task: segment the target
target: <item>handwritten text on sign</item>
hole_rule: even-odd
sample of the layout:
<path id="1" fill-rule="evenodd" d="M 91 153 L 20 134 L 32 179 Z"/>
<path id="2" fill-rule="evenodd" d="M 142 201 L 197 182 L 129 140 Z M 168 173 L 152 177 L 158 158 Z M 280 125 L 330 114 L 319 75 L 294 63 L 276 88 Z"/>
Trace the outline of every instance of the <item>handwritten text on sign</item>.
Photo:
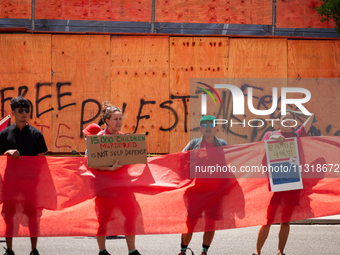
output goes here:
<path id="1" fill-rule="evenodd" d="M 114 164 L 118 158 L 119 160 L 119 164 L 125 165 L 128 164 L 143 163 L 147 163 L 147 154 L 146 145 L 145 134 L 130 134 L 128 135 L 107 135 L 101 136 L 95 135 L 87 136 L 88 164 L 89 167 L 110 166 Z"/>
<path id="2" fill-rule="evenodd" d="M 284 143 L 281 146 L 278 141 L 269 140 L 265 141 L 268 166 L 269 179 L 270 183 L 271 189 L 274 192 L 301 189 L 303 188 L 302 180 L 300 171 L 296 171 L 296 166 L 300 165 L 299 160 L 299 156 L 296 137 L 292 138 L 286 138 Z"/>
<path id="3" fill-rule="evenodd" d="M 282 159 L 283 160 L 288 158 L 297 157 L 297 153 L 295 147 L 295 142 L 293 139 L 292 141 L 288 140 L 285 142 L 284 142 L 282 146 L 278 143 L 268 143 L 267 154 L 268 152 L 269 160 L 271 160 L 269 161 Z"/>

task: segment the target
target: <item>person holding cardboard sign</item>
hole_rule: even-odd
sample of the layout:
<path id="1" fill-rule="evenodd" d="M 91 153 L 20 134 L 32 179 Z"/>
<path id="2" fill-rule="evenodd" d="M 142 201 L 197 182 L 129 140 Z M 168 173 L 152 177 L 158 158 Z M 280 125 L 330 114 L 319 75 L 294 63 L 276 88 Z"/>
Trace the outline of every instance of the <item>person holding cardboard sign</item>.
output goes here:
<path id="1" fill-rule="evenodd" d="M 110 221 L 115 219 L 112 215 L 114 210 L 118 208 L 125 217 L 124 228 L 126 234 L 125 237 L 129 252 L 129 255 L 141 255 L 135 248 L 135 224 L 138 214 L 138 209 L 140 209 L 133 192 L 125 187 L 114 187 L 102 188 L 99 183 L 96 188 L 97 195 L 95 200 L 97 216 L 99 222 L 99 226 L 97 234 L 97 241 L 99 249 L 99 255 L 110 255 L 107 251 L 105 246 L 106 238 L 106 231 Z M 97 135 L 106 135 L 123 134 L 121 131 L 123 117 L 123 113 L 121 109 L 112 105 L 109 101 L 104 101 L 102 107 L 102 113 L 101 115 L 102 121 L 106 124 L 106 128 L 98 133 Z M 99 170 L 114 171 L 118 170 L 122 167 L 117 160 L 112 166 L 106 167 L 97 167 L 94 169 Z"/>
<path id="2" fill-rule="evenodd" d="M 256 247 L 256 251 L 253 255 L 261 255 L 261 250 L 268 236 L 271 225 L 274 221 L 275 216 L 278 210 L 279 206 L 282 206 L 282 214 L 279 233 L 278 255 L 284 255 L 283 251 L 287 242 L 290 229 L 290 222 L 286 220 L 290 218 L 295 207 L 299 205 L 300 194 L 301 190 L 292 190 L 288 191 L 274 192 L 267 210 L 267 224 L 260 227 L 258 234 Z M 310 115 L 303 124 L 296 131 L 292 130 L 292 126 L 296 123 L 295 118 L 296 115 L 304 116 L 303 112 L 291 111 L 287 111 L 286 115 L 280 115 L 280 128 L 276 131 L 269 131 L 264 134 L 262 141 L 269 140 L 277 140 L 281 146 L 286 138 L 308 136 L 307 132 L 309 131 L 314 119 L 314 114 Z"/>

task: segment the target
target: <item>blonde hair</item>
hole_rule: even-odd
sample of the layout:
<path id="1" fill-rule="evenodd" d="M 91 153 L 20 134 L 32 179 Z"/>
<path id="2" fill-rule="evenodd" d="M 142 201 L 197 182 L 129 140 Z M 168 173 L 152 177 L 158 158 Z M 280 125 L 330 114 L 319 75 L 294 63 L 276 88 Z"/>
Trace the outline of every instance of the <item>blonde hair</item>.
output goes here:
<path id="1" fill-rule="evenodd" d="M 118 107 L 115 107 L 112 103 L 108 101 L 104 101 L 102 104 L 101 117 L 102 121 L 107 125 L 106 121 L 105 120 L 110 118 L 113 113 L 118 111 L 119 112 L 122 114 L 123 114 L 122 110 Z"/>

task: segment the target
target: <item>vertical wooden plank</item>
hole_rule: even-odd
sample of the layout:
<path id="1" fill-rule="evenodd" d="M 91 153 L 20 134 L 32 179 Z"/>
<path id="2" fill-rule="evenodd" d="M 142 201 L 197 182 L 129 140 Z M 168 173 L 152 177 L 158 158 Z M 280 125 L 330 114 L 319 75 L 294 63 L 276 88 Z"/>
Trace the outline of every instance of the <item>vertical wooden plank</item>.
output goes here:
<path id="1" fill-rule="evenodd" d="M 170 40 L 170 97 L 173 102 L 172 106 L 178 114 L 178 123 L 170 133 L 170 153 L 181 151 L 190 140 L 190 134 L 197 137 L 201 135 L 199 131 L 189 131 L 194 127 L 188 126 L 191 122 L 195 127 L 199 126 L 199 121 L 201 117 L 200 113 L 200 109 L 190 109 L 190 100 L 201 100 L 198 98 L 188 98 L 182 99 L 178 97 L 198 96 L 190 91 L 190 78 L 219 78 L 228 76 L 228 52 L 229 38 L 184 37 L 177 38 L 173 36 Z M 187 108 L 187 113 L 185 113 L 183 100 L 185 100 Z M 174 123 L 174 119 L 172 115 L 169 122 Z M 220 134 L 220 137 L 224 137 L 224 134 Z M 210 113 L 216 115 L 214 111 Z M 187 117 L 187 123 L 184 122 Z"/>
<path id="2" fill-rule="evenodd" d="M 111 58 L 111 96 L 114 104 L 122 107 L 125 102 L 126 106 L 125 110 L 126 116 L 123 126 L 123 132 L 130 133 L 134 132 L 139 133 L 147 133 L 147 149 L 149 153 L 169 153 L 169 131 L 160 130 L 169 128 L 169 109 L 160 107 L 162 103 L 169 100 L 169 40 L 167 36 L 137 36 L 133 37 L 123 36 L 121 37 L 112 37 L 111 42 L 112 53 Z M 170 106 L 167 102 L 166 106 Z"/>
<path id="3" fill-rule="evenodd" d="M 272 0 L 253 0 L 239 1 L 213 0 L 215 1 L 207 0 L 188 0 L 184 1 L 180 0 L 156 0 L 156 11 L 155 9 L 156 17 L 156 22 L 194 23 L 217 23 L 240 24 L 261 24 L 272 25 Z"/>
<path id="4" fill-rule="evenodd" d="M 3 0 L 1 1 L 0 2 L 0 18 L 19 19 L 30 19 L 31 17 L 31 0 Z"/>
<path id="5" fill-rule="evenodd" d="M 4 109 L 4 116 L 11 114 L 10 99 L 21 94 L 31 101 L 33 106 L 32 117 L 29 122 L 32 126 L 42 131 L 49 149 L 52 150 L 51 143 L 51 110 L 52 101 L 51 70 L 51 35 L 11 34 L 0 34 L 0 78 L 1 100 L 5 106 L 0 105 L 1 110 Z M 47 84 L 45 87 L 38 84 Z"/>
<path id="6" fill-rule="evenodd" d="M 338 78 L 340 75 L 340 42 L 333 40 L 288 40 L 288 77 L 293 78 L 290 86 L 303 87 L 307 88 L 311 93 L 311 100 L 304 106 L 309 110 L 315 114 L 317 121 L 314 125 L 322 135 L 338 135 L 340 128 L 340 115 L 338 110 L 340 106 L 339 98 L 340 94 Z"/>
<path id="7" fill-rule="evenodd" d="M 84 139 L 80 137 L 82 126 L 82 122 L 95 118 L 92 122 L 98 122 L 100 117 L 95 117 L 100 109 L 96 103 L 100 103 L 105 100 L 110 100 L 111 87 L 110 86 L 110 35 L 52 35 L 52 67 L 53 75 L 52 82 L 61 89 L 57 95 L 57 100 L 52 101 L 54 109 L 52 119 L 53 126 L 52 131 L 53 150 L 57 152 L 80 151 L 85 151 L 86 147 Z M 88 124 L 83 125 L 84 129 Z"/>
<path id="8" fill-rule="evenodd" d="M 313 125 L 316 129 L 318 135 L 332 135 L 338 136 L 340 133 L 340 111 L 339 113 L 340 104 L 339 100 L 340 92 L 339 86 L 340 84 L 338 78 L 302 78 L 300 79 L 289 79 L 289 87 L 295 87 L 304 88 L 308 90 L 311 94 L 311 98 L 309 102 L 302 104 L 306 109 L 314 114 L 317 121 Z M 292 95 L 289 97 L 299 98 L 305 95 Z"/>
<path id="9" fill-rule="evenodd" d="M 288 40 L 288 77 L 293 78 L 335 78 L 340 76 L 340 41 L 334 40 Z"/>
<path id="10" fill-rule="evenodd" d="M 320 21 L 320 17 L 314 9 L 315 7 L 320 5 L 321 1 L 309 0 L 298 0 L 290 1 L 280 0 L 276 1 L 277 5 L 276 12 L 276 24 L 277 28 L 334 28 L 336 24 L 332 21 L 328 23 L 327 22 L 321 23 Z"/>
<path id="11" fill-rule="evenodd" d="M 230 57 L 230 77 L 237 78 L 287 78 L 287 39 L 230 39 L 230 47 L 229 51 Z"/>
<path id="12" fill-rule="evenodd" d="M 123 1 L 125 0 L 113 1 L 93 0 L 89 1 L 73 0 L 74 1 L 62 0 L 51 0 L 47 1 L 43 0 L 36 0 L 36 10 L 35 14 L 37 19 L 53 19 L 76 20 L 93 20 L 118 21 L 151 22 L 151 10 L 152 0 L 143 0 Z"/>
<path id="13" fill-rule="evenodd" d="M 286 79 L 278 79 L 287 77 L 287 39 L 230 39 L 230 45 L 229 50 L 230 60 L 229 65 L 230 77 L 239 79 L 235 80 L 237 86 L 244 89 L 244 94 L 247 95 L 247 86 L 253 87 L 253 104 L 256 109 L 258 105 L 260 110 L 265 110 L 265 106 L 269 108 L 272 106 L 271 99 L 273 87 L 278 87 L 278 97 L 280 97 L 280 87 L 288 85 Z M 245 116 L 237 116 L 238 120 L 234 119 L 235 123 L 239 120 L 241 122 L 245 120 L 245 128 L 241 125 L 236 125 L 231 128 L 228 134 L 228 141 L 231 145 L 240 143 L 258 141 L 261 137 L 264 131 L 269 127 L 271 123 L 266 121 L 264 126 L 260 128 L 253 128 L 248 125 L 248 121 L 252 119 L 273 119 L 269 116 L 258 116 L 251 113 L 247 105 L 247 96 L 245 96 Z M 232 105 L 232 101 L 228 101 L 227 104 Z M 272 79 L 264 79 L 266 78 L 274 78 Z M 255 126 L 253 122 L 251 125 Z M 229 117 L 231 116 L 229 112 Z"/>

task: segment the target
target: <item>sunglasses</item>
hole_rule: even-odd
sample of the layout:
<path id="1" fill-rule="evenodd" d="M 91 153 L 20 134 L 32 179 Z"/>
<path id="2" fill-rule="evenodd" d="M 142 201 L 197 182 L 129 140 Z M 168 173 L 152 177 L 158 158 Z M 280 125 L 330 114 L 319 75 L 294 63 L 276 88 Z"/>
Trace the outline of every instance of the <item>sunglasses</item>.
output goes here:
<path id="1" fill-rule="evenodd" d="M 120 111 L 120 109 L 121 108 L 112 106 L 105 109 L 108 110 L 112 110 L 113 112 L 116 111 Z"/>
<path id="2" fill-rule="evenodd" d="M 30 108 L 21 108 L 14 110 L 19 113 L 20 114 L 21 114 L 25 111 L 27 113 L 31 112 L 30 111 Z"/>
<path id="3" fill-rule="evenodd" d="M 200 126 L 203 128 L 207 128 L 208 124 L 206 123 L 204 123 Z M 214 126 L 215 128 L 214 123 L 209 123 L 209 126 L 210 128 L 214 128 Z"/>

